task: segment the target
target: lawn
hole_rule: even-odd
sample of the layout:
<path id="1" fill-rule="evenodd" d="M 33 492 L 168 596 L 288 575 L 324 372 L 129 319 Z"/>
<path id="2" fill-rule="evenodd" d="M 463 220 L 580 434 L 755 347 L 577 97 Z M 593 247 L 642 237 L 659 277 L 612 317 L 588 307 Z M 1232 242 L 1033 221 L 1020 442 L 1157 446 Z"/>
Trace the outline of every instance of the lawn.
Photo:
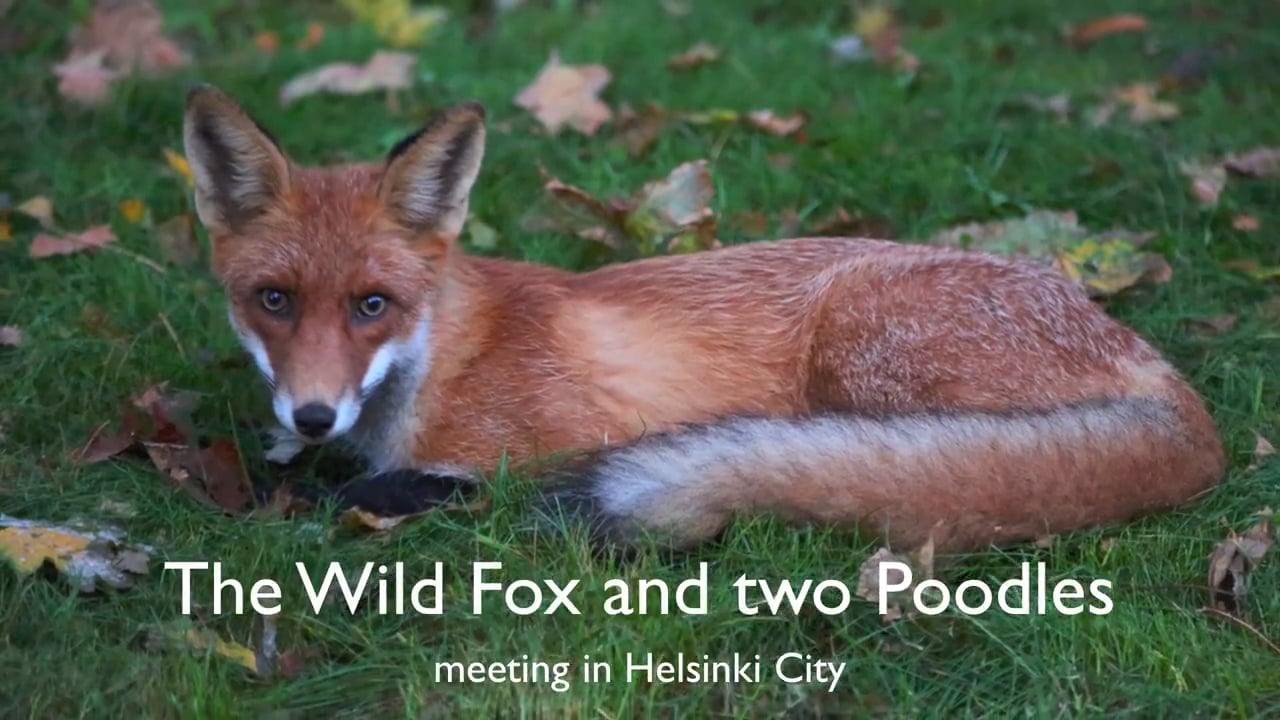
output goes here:
<path id="1" fill-rule="evenodd" d="M 0 567 L 0 715 L 7 717 L 189 717 L 350 715 L 603 717 L 728 715 L 1256 716 L 1280 712 L 1280 563 L 1272 553 L 1252 574 L 1240 624 L 1205 615 L 1207 556 L 1229 531 L 1249 527 L 1262 507 L 1280 507 L 1280 462 L 1254 457 L 1256 433 L 1280 442 L 1280 314 L 1274 282 L 1231 263 L 1280 266 L 1280 182 L 1233 177 L 1213 207 L 1198 202 L 1178 164 L 1280 143 L 1280 29 L 1273 0 L 1009 2 L 901 0 L 902 44 L 921 61 L 913 73 L 870 62 L 832 63 L 828 45 L 854 28 L 851 7 L 840 1 L 692 0 L 683 16 L 656 2 L 535 2 L 497 15 L 460 2 L 430 41 L 417 47 L 413 87 L 394 94 L 316 95 L 283 107 L 276 95 L 284 81 L 327 62 L 362 62 L 385 42 L 335 2 L 161 1 L 168 31 L 194 60 L 171 74 L 120 79 L 105 102 L 86 108 L 61 96 L 51 68 L 67 54 L 69 29 L 89 16 L 88 0 L 1 3 L 0 189 L 14 206 L 35 195 L 52 199 L 57 225 L 70 231 L 110 222 L 118 239 L 114 248 L 34 260 L 27 252 L 40 224 L 13 210 L 10 238 L 0 242 L 0 324 L 20 327 L 23 343 L 0 349 L 0 514 L 50 522 L 108 522 L 157 550 L 150 574 L 128 591 L 79 595 L 60 584 Z M 1222 486 L 1178 512 L 1029 545 L 938 559 L 938 572 L 950 585 L 972 577 L 998 584 L 1026 562 L 1045 562 L 1051 578 L 1112 579 L 1114 611 L 1104 616 L 939 614 L 886 623 L 861 600 L 843 614 L 739 614 L 734 578 L 855 580 L 875 545 L 849 532 L 791 528 L 768 518 L 737 523 L 719 542 L 678 560 L 647 551 L 628 564 L 595 557 L 578 535 L 544 531 L 534 520 L 531 478 L 498 476 L 484 507 L 428 514 L 382 534 L 339 528 L 323 513 L 249 520 L 209 510 L 173 488 L 144 460 L 75 463 L 70 454 L 132 395 L 158 382 L 198 394 L 200 431 L 234 438 L 255 476 L 273 476 L 254 426 L 270 417 L 268 394 L 228 329 L 221 292 L 204 264 L 168 263 L 153 230 L 122 213 L 121 202 L 140 199 L 156 223 L 192 209 L 187 189 L 162 152 L 181 149 L 182 98 L 195 81 L 213 82 L 239 98 L 299 162 L 378 157 L 441 105 L 474 97 L 489 109 L 488 155 L 470 209 L 498 234 L 482 251 L 580 269 L 602 259 L 597 245 L 565 233 L 528 230 L 527 216 L 545 203 L 541 170 L 601 197 L 627 195 L 685 161 L 707 159 L 725 243 L 810 229 L 841 207 L 897 240 L 923 239 L 958 223 L 1016 218 L 1035 208 L 1075 211 L 1088 228 L 1146 231 L 1173 271 L 1167 283 L 1141 283 L 1105 300 L 1107 309 L 1153 340 L 1205 396 L 1227 444 L 1232 469 Z M 265 679 L 213 652 L 157 651 L 147 629 L 182 621 L 179 575 L 159 569 L 163 560 L 219 560 L 232 578 L 280 578 L 285 594 L 276 643 L 306 656 L 296 676 Z M 568 129 L 553 137 L 513 101 L 555 48 L 567 64 L 603 63 L 613 75 L 601 97 L 612 106 L 806 112 L 803 138 L 777 136 L 738 124 L 672 123 L 639 158 L 613 142 L 611 124 L 590 137 Z M 321 568 L 401 561 L 415 578 L 444 562 L 444 616 L 308 609 L 294 563 Z M 471 563 L 501 561 L 503 579 L 581 579 L 580 615 L 471 614 Z M 600 611 L 608 578 L 690 578 L 703 560 L 710 565 L 709 613 L 610 617 Z M 612 683 L 574 680 L 566 693 L 541 684 L 436 682 L 436 662 L 580 661 L 587 655 L 615 666 Z M 722 658 L 737 652 L 766 658 L 761 683 L 625 682 L 627 653 Z M 1113 87 L 1160 79 L 1187 50 L 1212 50 L 1206 74 L 1161 91 L 1179 116 L 1141 124 L 1122 111 L 1096 128 L 1090 114 Z M 772 678 L 772 659 L 789 651 L 849 663 L 836 688 Z M 1077 48 L 1062 40 L 1063 27 L 1119 12 L 1143 12 L 1151 27 Z M 213 614 L 208 582 L 197 584 L 198 626 L 250 647 L 262 642 L 256 615 Z M 724 50 L 718 62 L 680 73 L 666 68 L 668 58 L 704 39 Z M 330 454 L 302 460 L 303 482 L 323 482 L 347 470 Z M 1022 98 L 1070 94 L 1068 118 L 1019 107 Z M 326 24 L 319 44 L 297 48 L 313 20 Z M 1196 319 L 1235 315 L 1230 327 L 1207 332 Z M 254 39 L 269 30 L 281 41 L 269 54 Z M 1237 229 L 1242 215 L 1256 219 L 1259 230 Z"/>

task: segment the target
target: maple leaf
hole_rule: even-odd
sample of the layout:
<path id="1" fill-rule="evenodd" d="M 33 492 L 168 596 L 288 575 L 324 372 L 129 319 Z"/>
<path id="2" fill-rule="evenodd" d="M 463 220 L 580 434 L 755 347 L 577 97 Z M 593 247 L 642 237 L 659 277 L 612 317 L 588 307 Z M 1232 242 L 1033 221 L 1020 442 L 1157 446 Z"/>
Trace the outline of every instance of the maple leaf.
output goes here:
<path id="1" fill-rule="evenodd" d="M 59 236 L 42 233 L 37 235 L 33 240 L 29 249 L 29 256 L 36 259 L 57 255 L 73 254 L 89 250 L 94 250 L 116 241 L 109 225 L 99 225 L 77 233 L 69 233 Z"/>
<path id="2" fill-rule="evenodd" d="M 412 83 L 412 70 L 418 59 L 412 54 L 390 51 L 378 51 L 363 65 L 348 63 L 336 63 L 325 65 L 293 78 L 280 89 L 279 97 L 282 104 L 288 105 L 303 97 L 320 92 L 353 95 L 378 90 L 391 90 L 408 88 Z"/>
<path id="3" fill-rule="evenodd" d="M 562 63 L 557 52 L 553 51 L 547 62 L 529 86 L 521 90 L 514 100 L 516 105 L 531 112 L 550 133 L 554 134 L 567 126 L 585 135 L 593 135 L 602 124 L 612 118 L 612 110 L 597 97 L 612 79 L 608 69 L 602 65 L 567 65 Z"/>

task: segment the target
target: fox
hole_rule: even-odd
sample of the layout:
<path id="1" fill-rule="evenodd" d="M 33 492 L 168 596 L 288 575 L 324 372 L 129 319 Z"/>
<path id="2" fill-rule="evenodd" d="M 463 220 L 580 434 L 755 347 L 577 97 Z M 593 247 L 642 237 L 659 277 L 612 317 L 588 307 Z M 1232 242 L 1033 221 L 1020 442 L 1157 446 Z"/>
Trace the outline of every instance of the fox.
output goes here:
<path id="1" fill-rule="evenodd" d="M 601 539 L 627 547 L 650 537 L 676 548 L 693 548 L 718 537 L 734 518 L 769 514 L 791 524 L 848 527 L 898 546 L 970 551 L 1122 522 L 1185 504 L 1219 484 L 1226 470 L 1223 443 L 1203 399 L 1149 342 L 1094 303 L 1077 283 L 1039 262 L 971 250 L 874 239 L 809 237 L 727 244 L 717 249 L 613 263 L 585 272 L 467 253 L 459 241 L 485 150 L 486 110 L 474 101 L 447 106 L 378 160 L 309 167 L 293 162 L 276 139 L 223 91 L 201 84 L 187 94 L 182 138 L 194 180 L 194 205 L 209 237 L 211 268 L 226 294 L 229 324 L 267 382 L 284 443 L 294 449 L 337 441 L 368 467 L 358 484 L 436 504 L 444 492 L 475 490 L 503 467 L 534 467 L 549 500 L 588 523 Z"/>

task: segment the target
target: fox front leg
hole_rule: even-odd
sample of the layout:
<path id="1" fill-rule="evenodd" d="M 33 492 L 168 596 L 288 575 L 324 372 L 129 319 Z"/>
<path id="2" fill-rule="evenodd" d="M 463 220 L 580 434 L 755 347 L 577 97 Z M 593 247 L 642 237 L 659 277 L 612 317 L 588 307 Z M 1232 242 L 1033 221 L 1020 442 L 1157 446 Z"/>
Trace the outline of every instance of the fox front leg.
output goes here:
<path id="1" fill-rule="evenodd" d="M 476 478 L 463 469 L 449 466 L 432 466 L 422 469 L 401 469 L 357 478 L 338 488 L 335 494 L 339 509 L 358 508 L 380 516 L 396 516 L 414 514 L 448 503 L 463 500 L 474 494 L 477 486 Z"/>

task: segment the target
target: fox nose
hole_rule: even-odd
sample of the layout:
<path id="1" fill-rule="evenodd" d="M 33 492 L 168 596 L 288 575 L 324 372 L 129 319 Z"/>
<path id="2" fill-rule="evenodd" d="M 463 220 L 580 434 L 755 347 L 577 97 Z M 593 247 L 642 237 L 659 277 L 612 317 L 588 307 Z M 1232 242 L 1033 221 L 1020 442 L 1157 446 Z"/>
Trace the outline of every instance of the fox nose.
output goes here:
<path id="1" fill-rule="evenodd" d="M 334 408 L 319 402 L 311 402 L 296 409 L 293 414 L 293 421 L 299 433 L 311 438 L 318 438 L 323 436 L 331 430 L 336 420 L 336 412 Z"/>

